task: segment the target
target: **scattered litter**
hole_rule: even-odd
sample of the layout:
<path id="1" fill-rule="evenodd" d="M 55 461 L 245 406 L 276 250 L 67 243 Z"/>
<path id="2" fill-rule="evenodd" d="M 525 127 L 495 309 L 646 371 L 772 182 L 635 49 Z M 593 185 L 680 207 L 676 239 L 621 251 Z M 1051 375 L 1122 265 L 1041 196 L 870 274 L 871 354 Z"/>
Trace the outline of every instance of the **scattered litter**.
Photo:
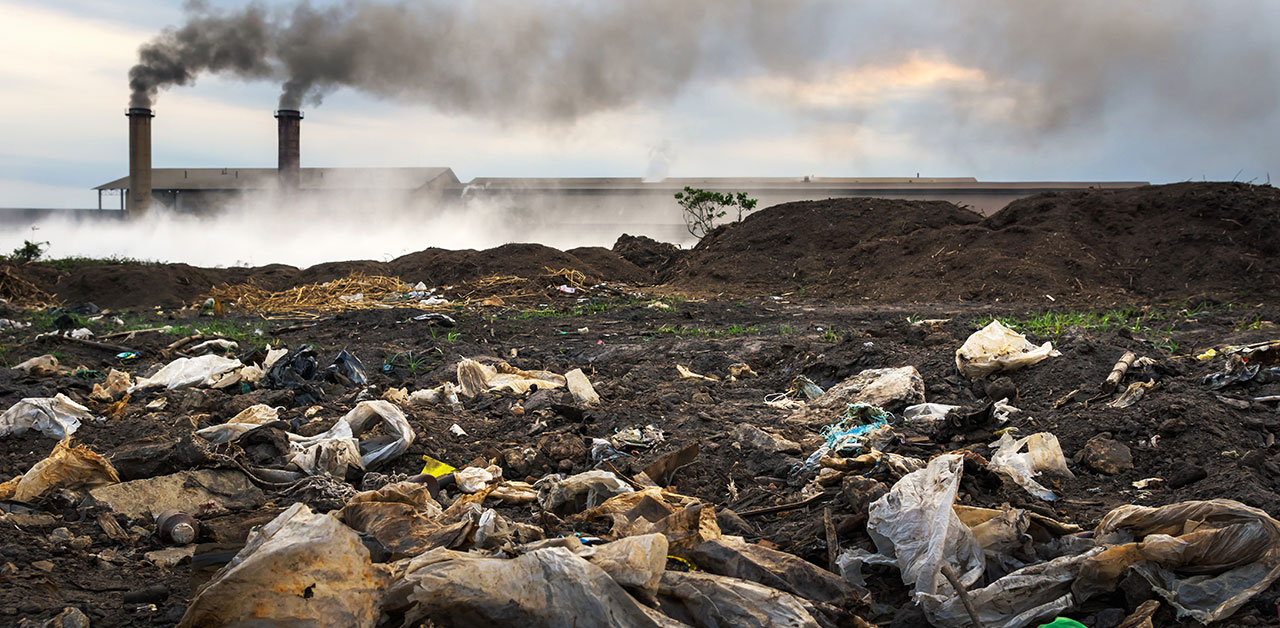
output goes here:
<path id="1" fill-rule="evenodd" d="M 377 623 L 379 600 L 387 581 L 386 572 L 372 565 L 369 551 L 354 531 L 329 514 L 314 514 L 305 504 L 295 503 L 269 523 L 251 533 L 243 549 L 195 595 L 180 622 L 179 627 L 222 625 L 234 618 L 240 623 L 270 625 L 290 624 L 323 627 L 355 626 L 372 627 Z"/>
<path id="2" fill-rule="evenodd" d="M 699 374 L 692 371 L 688 368 L 682 365 L 677 364 L 676 369 L 681 378 L 690 379 L 695 379 L 709 381 L 715 381 L 715 378 Z"/>
<path id="3" fill-rule="evenodd" d="M 1054 493 L 1036 482 L 1034 478 L 1045 472 L 1051 472 L 1069 478 L 1075 477 L 1066 465 L 1066 461 L 1057 439 L 1053 434 L 1045 432 L 1033 434 L 1015 441 L 1012 435 L 1006 432 L 995 442 L 988 445 L 996 451 L 992 454 L 989 464 L 990 469 L 1005 475 L 1033 495 L 1043 500 L 1052 501 L 1056 499 Z"/>
<path id="4" fill-rule="evenodd" d="M 457 437 L 464 437 L 468 435 L 457 423 L 453 423 L 449 429 L 449 433 Z"/>
<path id="5" fill-rule="evenodd" d="M 1149 390 L 1155 386 L 1155 380 L 1144 382 L 1135 382 L 1129 385 L 1127 389 L 1116 399 L 1108 403 L 1109 407 L 1120 408 L 1127 408 L 1139 402 Z"/>
<path id="6" fill-rule="evenodd" d="M 630 427 L 619 430 L 609 438 L 609 443 L 616 448 L 624 450 L 629 449 L 650 449 L 665 440 L 663 431 L 655 425 L 651 424 L 642 428 Z"/>
<path id="7" fill-rule="evenodd" d="M 32 501 L 54 488 L 85 490 L 118 482 L 120 478 L 110 462 L 98 454 L 81 445 L 72 447 L 68 439 L 59 442 L 49 456 L 34 465 L 24 474 L 0 485 L 0 499 L 15 499 L 21 501 Z"/>
<path id="8" fill-rule="evenodd" d="M 59 372 L 59 362 L 55 356 L 48 354 L 29 359 L 13 367 L 14 370 L 20 371 L 31 377 L 44 377 L 57 375 Z"/>
<path id="9" fill-rule="evenodd" d="M 981 378 L 998 371 L 1010 371 L 1030 366 L 1050 357 L 1056 357 L 1061 354 L 1054 350 L 1051 343 L 1047 342 L 1037 347 L 1022 335 L 1004 326 L 997 320 L 993 320 L 990 324 L 970 336 L 956 353 L 955 358 L 956 365 L 962 375 L 969 378 Z"/>
<path id="10" fill-rule="evenodd" d="M 215 355 L 207 355 L 193 358 L 178 358 L 164 367 L 154 375 L 148 378 L 141 378 L 127 391 L 131 393 L 157 387 L 172 389 L 194 386 L 210 386 L 216 383 L 219 376 L 239 368 L 243 366 L 239 360 Z"/>
<path id="11" fill-rule="evenodd" d="M 74 433 L 80 426 L 82 420 L 90 420 L 94 417 L 87 408 L 73 401 L 59 392 L 54 398 L 28 398 L 20 400 L 0 416 L 0 437 L 16 434 L 22 434 L 31 429 L 51 437 L 61 440 Z"/>

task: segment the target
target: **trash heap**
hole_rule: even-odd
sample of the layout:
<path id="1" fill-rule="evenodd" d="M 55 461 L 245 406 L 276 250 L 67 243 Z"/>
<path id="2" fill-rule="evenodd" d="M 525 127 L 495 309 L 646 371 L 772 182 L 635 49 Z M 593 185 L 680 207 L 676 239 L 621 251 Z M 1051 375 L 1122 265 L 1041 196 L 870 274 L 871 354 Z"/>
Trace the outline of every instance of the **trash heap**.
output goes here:
<path id="1" fill-rule="evenodd" d="M 1186 461 L 1167 460 L 1159 473 L 1144 473 L 1180 434 L 1196 428 L 1174 415 L 1155 426 L 1092 428 L 1171 409 L 1162 396 L 1172 392 L 1213 404 L 1221 416 L 1250 416 L 1262 452 L 1274 445 L 1280 342 L 1240 342 L 1173 359 L 1135 340 L 1118 353 L 1080 334 L 1038 344 L 995 319 L 977 330 L 941 318 L 894 325 L 895 333 L 919 334 L 920 360 L 862 337 L 835 342 L 784 339 L 773 362 L 758 337 L 627 341 L 555 321 L 552 348 L 502 346 L 494 319 L 463 309 L 450 315 L 369 311 L 367 327 L 336 320 L 332 336 L 280 345 L 195 335 L 170 344 L 156 339 L 129 357 L 61 335 L 32 338 L 106 352 L 102 369 L 70 368 L 79 358 L 35 355 L 0 374 L 13 399 L 0 416 L 0 444 L 15 457 L 0 485 L 0 575 L 37 598 L 32 573 L 61 595 L 59 608 L 11 606 L 30 625 L 554 626 L 1071 626 L 1105 627 L 1224 622 L 1253 611 L 1275 613 L 1280 559 L 1280 521 L 1242 496 L 1172 494 L 1204 479 L 1177 472 Z M 371 328 L 427 338 L 433 326 L 476 331 L 490 335 L 409 375 L 398 353 L 383 350 L 381 368 L 365 369 L 378 342 L 358 339 Z M 1235 452 L 1241 469 L 1273 471 L 1265 454 Z M 666 320 L 678 313 L 634 304 L 630 316 Z M 105 584 L 84 565 L 129 579 L 125 586 Z M 1053 370 L 1053 388 L 1035 384 Z"/>

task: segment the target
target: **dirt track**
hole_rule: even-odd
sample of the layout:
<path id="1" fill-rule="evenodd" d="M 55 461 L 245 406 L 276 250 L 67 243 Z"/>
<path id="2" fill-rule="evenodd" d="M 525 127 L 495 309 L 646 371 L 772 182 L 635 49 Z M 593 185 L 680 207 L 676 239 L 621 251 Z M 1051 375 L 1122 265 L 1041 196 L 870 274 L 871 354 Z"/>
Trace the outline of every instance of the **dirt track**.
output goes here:
<path id="1" fill-rule="evenodd" d="M 776 237 L 716 258 L 716 242 L 745 242 L 753 221 L 778 231 L 767 212 L 717 234 L 679 261 L 637 257 L 649 271 L 724 297 L 702 301 L 672 294 L 641 285 L 629 296 L 600 297 L 584 304 L 572 298 L 454 311 L 459 326 L 445 329 L 410 320 L 418 311 L 399 309 L 351 312 L 323 318 L 310 328 L 287 330 L 302 321 L 266 321 L 254 316 L 201 317 L 198 309 L 143 313 L 128 319 L 135 326 L 186 325 L 198 330 L 214 321 L 258 344 L 315 345 L 323 367 L 342 348 L 364 361 L 374 399 L 390 388 L 427 389 L 455 379 L 455 364 L 464 357 L 503 359 L 523 369 L 584 370 L 602 399 L 600 408 L 584 408 L 557 393 L 543 410 L 522 412 L 531 402 L 510 394 L 484 394 L 457 407 L 415 406 L 404 409 L 417 436 L 407 452 L 378 473 L 416 474 L 425 454 L 460 467 L 478 459 L 498 462 L 508 478 L 533 481 L 553 472 L 578 473 L 592 468 L 591 438 L 608 438 L 621 429 L 656 424 L 667 440 L 614 463 L 627 476 L 692 442 L 700 445 L 699 457 L 669 480 L 677 492 L 740 513 L 799 500 L 801 487 L 787 483 L 792 468 L 822 443 L 812 426 L 787 420 L 791 413 L 764 405 L 766 396 L 786 391 L 801 374 L 825 389 L 865 369 L 914 365 L 923 377 L 927 401 L 976 408 L 986 403 L 991 380 L 960 377 L 954 354 L 968 336 L 994 316 L 1026 319 L 1054 304 L 1040 296 L 1052 288 L 1016 274 L 998 294 L 1022 298 L 1018 303 L 893 304 L 899 292 L 885 292 L 865 306 L 861 286 L 801 273 L 790 279 L 778 260 L 759 261 L 757 248 L 788 252 Z M 1223 363 L 1192 358 L 1210 348 L 1276 339 L 1280 304 L 1273 298 L 1274 276 L 1248 271 L 1258 288 L 1251 301 L 1195 300 L 1147 308 L 1149 328 L 1075 329 L 1032 337 L 1036 343 L 1051 339 L 1063 355 L 1008 375 L 1016 391 L 1010 402 L 1021 410 L 1007 425 L 975 424 L 938 438 L 901 438 L 883 451 L 924 459 L 962 449 L 989 457 L 994 430 L 1012 425 L 1022 434 L 1053 432 L 1069 460 L 1097 435 L 1107 433 L 1132 451 L 1133 468 L 1110 476 L 1073 461 L 1074 478 L 1043 479 L 1060 499 L 1044 503 L 998 474 L 976 472 L 963 483 L 959 503 L 996 508 L 1006 504 L 1089 529 L 1114 506 L 1230 498 L 1280 516 L 1280 472 L 1273 437 L 1280 427 L 1276 404 L 1248 400 L 1280 393 L 1280 383 L 1250 383 L 1211 392 L 1201 380 Z M 109 539 L 95 519 L 101 513 L 55 493 L 37 504 L 37 516 L 0 527 L 0 613 L 9 620 L 50 618 L 69 605 L 81 608 L 96 625 L 171 625 L 185 612 L 194 584 L 210 576 L 187 561 L 169 569 L 154 566 L 143 554 L 166 546 L 151 533 L 126 542 Z M 216 425 L 253 403 L 276 405 L 301 434 L 321 431 L 354 405 L 360 389 L 327 384 L 313 416 L 292 391 L 258 390 L 245 394 L 196 389 L 144 393 L 132 399 L 120 417 L 82 425 L 74 440 L 115 460 L 122 476 L 149 477 L 195 466 L 182 455 L 194 429 Z M 721 521 L 723 532 L 784 550 L 826 567 L 822 509 L 831 508 L 840 546 L 875 550 L 866 532 L 866 503 L 838 483 L 810 507 Z M 435 264 L 439 284 L 504 272 L 532 274 L 553 263 L 591 267 L 597 277 L 642 280 L 653 275 L 603 249 L 566 254 L 529 246 L 506 249 L 519 264 L 507 266 L 491 252 L 452 254 L 423 252 L 416 263 L 391 262 L 424 275 Z M 10 309 L 0 317 L 34 320 L 33 328 L 0 331 L 6 364 L 54 351 L 66 368 L 154 370 L 173 334 L 149 331 L 123 340 L 143 357 L 122 363 L 111 352 L 58 340 L 35 341 L 52 317 Z M 249 533 L 298 499 L 323 512 L 342 505 L 329 496 L 267 492 L 268 504 L 260 509 L 208 516 L 203 541 L 234 547 Z M 843 609 L 883 626 L 922 625 L 895 568 L 867 568 L 872 604 Z M 102 413 L 105 405 L 85 400 L 97 376 L 28 377 L 0 369 L 0 406 L 64 391 Z M 1125 350 L 1156 361 L 1131 375 L 1157 383 L 1136 406 L 1108 408 L 1097 388 Z M 204 293 L 174 277 L 206 282 L 213 270 L 140 266 L 151 279 L 117 287 L 139 306 L 147 294 L 190 302 Z M 30 432 L 0 439 L 0 476 L 13 478 L 47 456 L 56 440 Z M 947 237 L 983 242 L 1057 200 L 1047 199 L 980 223 L 953 212 Z M 1204 251 L 1208 236 L 1178 236 L 1208 256 L 1185 289 L 1219 295 L 1215 277 L 1241 271 L 1220 253 Z M 1276 625 L 1280 585 L 1272 585 L 1221 625 Z M 1069 615 L 1092 627 L 1140 601 L 1120 590 L 1096 597 Z M 731 436 L 742 422 L 775 432 L 802 445 L 800 453 L 765 452 Z M 1080 293 L 1081 302 L 1149 303 L 1178 293 L 1171 278 L 1147 298 L 1142 291 Z M 329 278 L 351 264 L 322 269 L 274 269 L 279 284 Z M 925 227 L 888 227 L 866 246 L 882 252 Z M 863 258 L 863 253 L 831 250 L 828 258 L 794 255 L 796 269 Z M 164 455 L 141 462 L 124 454 L 138 440 L 172 444 Z M 1265 266 L 1276 254 L 1267 242 L 1238 240 L 1232 245 Z M 52 284 L 69 287 L 97 274 L 127 279 L 122 269 L 83 269 Z M 500 506 L 497 512 L 513 520 L 543 526 L 528 506 Z M 608 525 L 559 523 L 552 533 L 604 534 Z M 93 542 L 78 550 L 49 536 L 59 527 Z M 758 376 L 728 381 L 733 363 L 746 363 Z M 124 596 L 160 584 L 164 593 L 125 603 Z M 1275 192 L 1240 188 L 1238 206 Z M 1156 614 L 1155 625 L 1179 625 L 1167 604 Z M 108 317 L 88 324 L 100 336 L 118 328 Z M 821 286 L 847 286 L 838 299 L 814 296 Z M 1161 488 L 1137 489 L 1132 483 L 1152 476 L 1167 480 Z M 735 263 L 754 271 L 755 283 L 724 270 Z M 157 275 L 182 290 L 150 292 Z M 1160 194 L 1222 193 L 1227 187 L 1188 191 L 1174 187 Z M 681 378 L 678 364 L 717 381 Z M 1254 220 L 1278 209 L 1273 199 L 1250 214 Z M 866 475 L 889 485 L 897 478 L 884 469 Z M 115 516 L 124 529 L 151 523 Z M 767 297 L 807 286 L 806 296 Z M 1172 252 L 1157 270 L 1186 261 Z M 157 397 L 167 400 L 164 411 L 146 409 Z M 43 559 L 53 564 L 49 572 L 32 565 Z M 689 268 L 722 269 L 691 276 Z M 84 291 L 84 301 L 108 293 Z M 455 422 L 467 436 L 449 434 Z M 936 303 L 944 293 L 923 291 Z M 1153 239 L 1130 228 L 1134 239 Z"/>

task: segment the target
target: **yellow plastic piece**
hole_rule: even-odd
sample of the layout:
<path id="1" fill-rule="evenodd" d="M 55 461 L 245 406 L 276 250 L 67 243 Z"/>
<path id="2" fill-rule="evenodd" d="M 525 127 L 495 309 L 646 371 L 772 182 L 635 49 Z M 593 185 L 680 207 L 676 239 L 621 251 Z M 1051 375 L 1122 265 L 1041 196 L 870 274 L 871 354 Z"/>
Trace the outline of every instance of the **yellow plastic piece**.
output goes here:
<path id="1" fill-rule="evenodd" d="M 454 467 L 435 459 L 427 455 L 423 455 L 422 458 L 425 463 L 421 473 L 429 474 L 438 478 L 444 475 L 452 473 L 456 470 Z"/>

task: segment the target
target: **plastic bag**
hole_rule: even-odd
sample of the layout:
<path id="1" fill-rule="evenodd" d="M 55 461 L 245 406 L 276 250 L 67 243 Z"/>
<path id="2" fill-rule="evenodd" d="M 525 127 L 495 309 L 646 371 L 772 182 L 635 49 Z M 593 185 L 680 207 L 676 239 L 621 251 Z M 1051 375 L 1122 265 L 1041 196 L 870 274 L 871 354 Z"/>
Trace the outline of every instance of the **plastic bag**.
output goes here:
<path id="1" fill-rule="evenodd" d="M 457 375 L 459 391 L 462 395 L 469 398 L 491 389 L 507 389 L 521 396 L 534 387 L 540 390 L 559 388 L 567 385 L 566 377 L 545 371 L 526 371 L 515 368 L 504 362 L 500 362 L 492 366 L 467 358 L 463 358 L 457 366 Z"/>
<path id="2" fill-rule="evenodd" d="M 380 422 L 386 434 L 361 440 L 359 444 L 361 455 L 361 462 L 366 470 L 402 455 L 414 441 L 416 435 L 401 410 L 392 403 L 384 400 L 362 401 L 339 421 L 349 424 L 353 436 L 357 438 L 374 427 L 375 422 Z"/>
<path id="3" fill-rule="evenodd" d="M 957 454 L 946 454 L 933 458 L 924 469 L 910 473 L 895 484 L 890 491 L 870 505 L 867 532 L 882 555 L 896 559 L 904 584 L 912 587 L 917 595 L 950 592 L 950 586 L 941 574 L 942 564 L 950 564 L 965 587 L 973 585 L 982 577 L 985 567 L 982 547 L 952 509 L 961 476 L 963 457 Z"/>
<path id="4" fill-rule="evenodd" d="M 71 447 L 69 439 L 58 443 L 49 456 L 34 465 L 23 475 L 0 485 L 0 499 L 15 499 L 21 501 L 32 501 L 53 488 L 80 489 L 90 489 L 120 482 L 119 476 L 108 460 L 84 446 Z"/>
<path id="5" fill-rule="evenodd" d="M 533 486 L 539 490 L 538 502 L 543 509 L 562 515 L 575 513 L 601 505 L 608 499 L 617 495 L 634 492 L 631 486 L 609 471 L 593 470 L 564 478 L 561 474 L 549 475 L 537 481 Z"/>
<path id="6" fill-rule="evenodd" d="M 339 352 L 331 365 L 327 369 L 331 378 L 338 383 L 350 387 L 362 387 L 368 384 L 364 367 L 358 358 L 344 349 Z"/>
<path id="7" fill-rule="evenodd" d="M 93 418 L 89 410 L 59 392 L 54 398 L 26 398 L 11 406 L 0 418 L 0 437 L 25 433 L 29 428 L 46 435 L 62 440 L 79 428 L 82 420 L 88 420 Z"/>
<path id="8" fill-rule="evenodd" d="M 164 367 L 150 378 L 141 378 L 129 389 L 130 393 L 140 390 L 161 387 L 172 389 L 199 385 L 208 386 L 217 382 L 218 376 L 241 367 L 242 363 L 237 359 L 227 358 L 216 355 L 206 355 L 194 358 L 178 358 Z"/>
<path id="9" fill-rule="evenodd" d="M 1099 543 L 1117 544 L 1091 559 L 1085 566 L 1073 590 L 1081 600 L 1112 589 L 1130 566 L 1176 609 L 1179 617 L 1189 617 L 1206 624 L 1228 617 L 1254 596 L 1268 588 L 1280 575 L 1280 523 L 1263 511 L 1231 500 L 1216 499 L 1207 501 L 1191 501 L 1154 508 L 1132 505 L 1122 506 L 1108 513 L 1094 531 Z"/>
<path id="10" fill-rule="evenodd" d="M 992 454 L 988 468 L 1004 474 L 1033 495 L 1043 500 L 1052 501 L 1056 499 L 1054 493 L 1036 482 L 1034 478 L 1042 472 L 1052 472 L 1071 478 L 1075 477 L 1066 465 L 1066 461 L 1057 439 L 1053 434 L 1046 432 L 1038 433 L 1016 440 L 1006 431 L 999 440 L 988 445 L 996 451 Z M 1027 451 L 1023 453 L 1018 453 L 1025 446 Z"/>
<path id="11" fill-rule="evenodd" d="M 946 418 L 947 413 L 961 407 L 951 405 L 932 403 L 922 403 L 905 408 L 903 412 L 904 424 L 908 426 L 926 433 L 932 433 Z"/>
<path id="12" fill-rule="evenodd" d="M 682 625 L 637 602 L 604 570 L 563 547 L 549 547 L 528 552 L 514 559 L 485 558 L 438 548 L 427 552 L 409 561 L 402 579 L 391 587 L 384 607 L 393 612 L 403 612 L 406 626 L 427 620 L 445 625 L 472 626 L 520 626 L 524 628 L 559 628 L 563 626 L 622 626 L 674 628 Z"/>
<path id="13" fill-rule="evenodd" d="M 663 611 L 682 624 L 710 628 L 731 627 L 754 628 L 770 628 L 781 626 L 792 628 L 818 628 L 820 625 L 797 598 L 787 593 L 748 581 L 705 573 L 668 571 L 663 574 L 659 590 L 659 597 Z"/>
<path id="14" fill-rule="evenodd" d="M 1035 364 L 1049 357 L 1060 356 L 1049 341 L 1038 347 L 1028 341 L 1025 336 L 1004 326 L 997 320 L 993 320 L 989 325 L 971 335 L 956 353 L 955 357 L 956 365 L 962 375 L 969 378 L 981 378 L 998 371 L 1014 370 Z"/>
<path id="15" fill-rule="evenodd" d="M 347 627 L 373 627 L 379 618 L 378 603 L 387 578 L 385 570 L 371 563 L 369 552 L 355 532 L 329 514 L 314 514 L 303 503 L 296 503 L 268 524 L 251 533 L 245 547 L 202 588 L 192 600 L 179 625 L 188 628 L 231 625 L 297 625 Z"/>

